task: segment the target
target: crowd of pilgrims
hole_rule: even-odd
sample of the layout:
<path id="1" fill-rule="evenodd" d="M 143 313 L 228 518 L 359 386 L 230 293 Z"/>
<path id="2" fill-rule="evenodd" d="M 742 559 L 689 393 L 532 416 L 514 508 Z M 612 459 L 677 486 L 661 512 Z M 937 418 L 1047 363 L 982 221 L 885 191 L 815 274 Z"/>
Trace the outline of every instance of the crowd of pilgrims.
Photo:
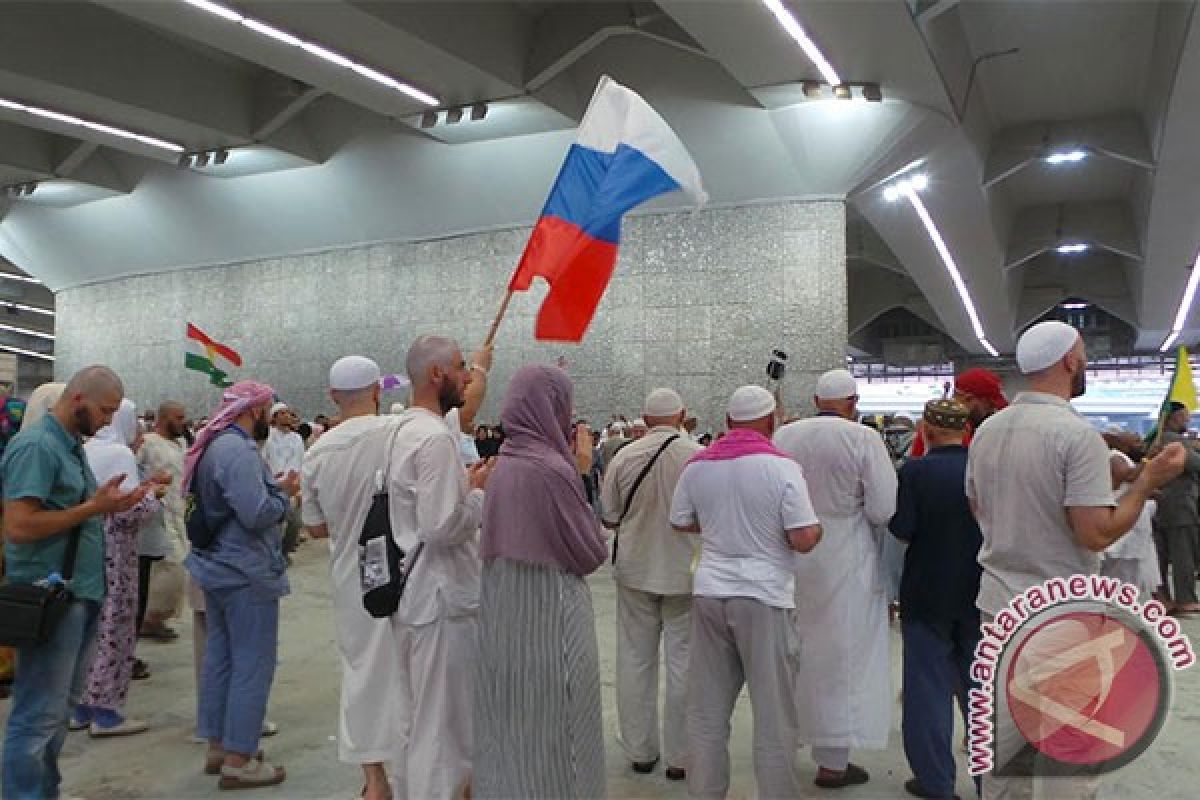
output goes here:
<path id="1" fill-rule="evenodd" d="M 56 508 L 72 455 L 81 458 L 91 518 L 83 526 L 74 581 L 80 621 L 71 640 L 0 653 L 13 696 L 4 751 L 4 798 L 58 796 L 57 757 L 67 728 L 99 737 L 137 734 L 152 726 L 122 713 L 131 682 L 150 673 L 133 652 L 138 637 L 170 641 L 187 598 L 196 645 L 197 740 L 208 744 L 203 770 L 226 789 L 278 785 L 287 775 L 259 746 L 276 728 L 266 718 L 290 554 L 305 538 L 328 539 L 334 620 L 342 672 L 338 756 L 363 768 L 362 798 L 597 797 L 605 795 L 605 744 L 595 621 L 586 578 L 609 561 L 616 584 L 616 739 L 633 771 L 686 782 L 691 797 L 725 797 L 730 785 L 730 717 L 744 686 L 753 710 L 753 770 L 760 798 L 801 796 L 800 747 L 809 746 L 815 786 L 832 790 L 870 780 L 851 752 L 887 748 L 897 687 L 892 686 L 889 625 L 899 626 L 903 643 L 902 741 L 912 775 L 902 787 L 914 797 L 956 798 L 955 698 L 964 717 L 980 624 L 1000 611 L 1001 585 L 1021 589 L 1053 574 L 1065 551 L 1082 572 L 1103 571 L 1158 597 L 1180 617 L 1196 613 L 1199 453 L 1181 453 L 1189 410 L 1176 406 L 1153 443 L 1117 429 L 1097 433 L 1070 408 L 1087 365 L 1081 338 L 1062 323 L 1043 323 L 1022 336 L 1017 363 L 1030 386 L 1010 404 L 998 375 L 980 367 L 958 374 L 917 420 L 859 417 L 857 380 L 844 369 L 827 371 L 815 384 L 815 416 L 788 418 L 774 393 L 750 384 L 732 393 L 720 431 L 700 433 L 680 394 L 666 386 L 649 392 L 636 419 L 616 415 L 599 431 L 575 418 L 572 382 L 560 366 L 525 365 L 506 386 L 498 426 L 475 424 L 487 390 L 490 348 L 465 358 L 452 338 L 423 335 L 407 351 L 410 402 L 381 415 L 380 369 L 370 358 L 347 355 L 329 369 L 329 395 L 338 412 L 305 423 L 266 385 L 244 380 L 227 389 L 210 419 L 170 401 L 139 419 L 116 374 L 97 366 L 36 390 L 26 406 L 5 404 L 3 484 L 8 580 L 34 582 L 61 559 L 66 532 L 30 522 Z M 1018 441 L 1029 464 L 1070 473 L 1004 498 L 990 496 L 1001 475 L 1028 465 L 1003 461 Z M 1032 541 L 1005 541 L 1012 509 L 1041 503 L 1062 519 Z M 382 496 L 393 549 L 383 564 L 367 540 L 368 514 Z M 1112 512 L 1085 537 L 1071 515 L 1075 504 Z M 391 614 L 368 614 L 363 595 L 381 586 L 395 592 Z M 1094 780 L 1060 784 L 1069 797 L 1093 797 Z M 1005 797 L 1005 782 L 990 778 L 974 788 L 985 797 Z M 70 675 L 53 686 L 33 676 L 34 667 Z M 200 544 L 189 512 L 212 537 Z"/>

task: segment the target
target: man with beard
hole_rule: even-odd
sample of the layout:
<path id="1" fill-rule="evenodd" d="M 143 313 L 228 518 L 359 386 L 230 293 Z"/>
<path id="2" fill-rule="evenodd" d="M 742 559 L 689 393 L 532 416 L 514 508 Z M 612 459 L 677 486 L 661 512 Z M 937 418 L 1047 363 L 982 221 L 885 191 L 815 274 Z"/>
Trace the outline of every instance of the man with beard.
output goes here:
<path id="1" fill-rule="evenodd" d="M 162 500 L 162 509 L 149 518 L 140 531 L 138 539 L 139 581 L 137 624 L 140 636 L 163 641 L 173 640 L 179 635 L 165 624 L 167 620 L 177 615 L 182 598 L 182 570 L 180 566 L 185 552 L 184 503 L 180 488 L 185 448 L 183 434 L 186 427 L 186 411 L 180 403 L 168 401 L 161 404 L 154 418 L 154 430 L 146 434 L 136 456 L 143 475 L 170 474 L 171 482 Z M 150 608 L 150 596 L 155 596 L 154 608 Z"/>
<path id="2" fill-rule="evenodd" d="M 409 579 L 391 625 L 398 653 L 400 708 L 404 708 L 396 780 L 406 787 L 399 795 L 435 799 L 460 797 L 469 780 L 473 747 L 472 712 L 481 567 L 478 546 L 485 485 L 493 464 L 482 460 L 464 470 L 459 454 L 459 431 L 449 429 L 444 415 L 462 405 L 473 374 L 454 339 L 428 334 L 417 339 L 407 352 L 406 367 L 411 383 L 411 406 L 401 415 L 392 446 L 388 486 L 391 496 L 391 519 L 395 540 L 408 555 Z M 472 363 L 479 364 L 482 354 L 476 354 Z"/>
<path id="3" fill-rule="evenodd" d="M 985 420 L 997 412 L 1008 407 L 1008 401 L 1003 392 L 1002 382 L 997 374 L 985 368 L 971 368 L 956 376 L 953 385 L 953 399 L 969 409 L 968 425 L 963 444 L 969 444 L 974 433 Z M 927 446 L 921 431 L 917 430 L 909 455 L 914 458 L 925 455 Z"/>
<path id="4" fill-rule="evenodd" d="M 1183 473 L 1163 487 L 1154 519 L 1154 532 L 1159 548 L 1159 561 L 1164 581 L 1169 565 L 1171 576 L 1170 607 L 1174 615 L 1190 617 L 1200 611 L 1195 585 L 1195 568 L 1200 540 L 1200 454 L 1191 446 L 1186 446 L 1187 459 Z M 1190 423 L 1190 412 L 1183 403 L 1172 402 L 1164 424 L 1160 443 L 1183 442 Z"/>
<path id="5" fill-rule="evenodd" d="M 1127 532 L 1136 522 L 1150 493 L 1182 472 L 1186 454 L 1180 443 L 1169 444 L 1157 458 L 1151 459 L 1118 503 L 1113 494 L 1108 448 L 1096 430 L 1070 406 L 1069 400 L 1084 394 L 1087 363 L 1084 343 L 1077 330 L 1059 321 L 1046 321 L 1030 327 L 1019 339 L 1016 350 L 1017 366 L 1028 379 L 1029 389 L 1019 394 L 1010 407 L 992 416 L 977 432 L 968 455 L 966 490 L 983 536 L 978 560 L 983 570 L 977 604 L 986 627 L 1020 594 L 1052 578 L 1099 573 L 1101 553 Z M 1034 796 L 1034 779 L 1047 774 L 1042 759 L 1019 732 L 1006 698 L 996 698 L 995 771 L 983 777 L 983 800 Z M 1056 778 L 1044 793 L 1059 798 L 1094 798 L 1098 788 L 1095 777 L 1077 774 Z M 1093 674 L 1087 671 L 1061 685 L 1061 690 L 1094 697 L 1096 688 L 1087 682 Z"/>
<path id="6" fill-rule="evenodd" d="M 72 599 L 46 643 L 18 648 L 18 665 L 4 747 L 2 796 L 16 800 L 59 797 L 60 776 L 57 760 L 67 736 L 69 711 L 80 701 L 95 640 L 100 607 L 105 595 L 103 516 L 126 511 L 139 503 L 155 484 L 147 482 L 126 493 L 120 487 L 126 476 L 120 474 L 98 488 L 83 451 L 82 440 L 109 424 L 122 401 L 122 381 L 108 367 L 92 366 L 74 374 L 50 412 L 27 426 L 7 445 L 1 465 L 4 503 L 6 579 L 11 584 L 33 584 L 64 572 L 64 562 L 73 539 L 74 567 L 70 582 Z"/>
<path id="7" fill-rule="evenodd" d="M 258 746 L 277 659 L 279 600 L 289 589 L 279 527 L 299 486 L 299 475 L 290 472 L 276 482 L 259 455 L 257 444 L 269 434 L 268 411 L 275 394 L 269 385 L 243 380 L 224 390 L 221 407 L 186 455 L 181 490 L 191 493 L 195 505 L 190 512 L 212 537 L 206 545 L 194 547 L 184 564 L 204 594 L 207 634 L 198 708 L 198 735 L 210 742 L 204 771 L 220 777 L 220 789 L 242 789 L 279 784 L 286 778 L 284 770 L 265 761 Z"/>

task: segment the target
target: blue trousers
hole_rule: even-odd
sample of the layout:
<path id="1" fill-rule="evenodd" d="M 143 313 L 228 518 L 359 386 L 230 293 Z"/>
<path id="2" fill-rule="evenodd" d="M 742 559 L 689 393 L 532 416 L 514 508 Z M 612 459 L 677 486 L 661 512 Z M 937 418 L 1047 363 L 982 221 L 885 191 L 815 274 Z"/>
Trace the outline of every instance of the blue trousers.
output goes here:
<path id="1" fill-rule="evenodd" d="M 69 715 L 82 696 L 96 639 L 99 605 L 93 602 L 75 599 L 69 606 L 50 641 L 42 645 L 18 649 L 15 680 L 12 689 L 12 706 L 7 725 L 3 757 L 3 800 L 54 800 L 58 798 L 61 775 L 58 768 L 58 758 L 67 736 Z"/>
<path id="2" fill-rule="evenodd" d="M 279 599 L 273 594 L 251 586 L 229 589 L 205 590 L 207 636 L 197 713 L 199 736 L 220 742 L 226 751 L 251 756 L 258 752 L 262 727 L 277 660 Z"/>
<path id="3" fill-rule="evenodd" d="M 915 778 L 922 788 L 933 795 L 949 798 L 954 795 L 956 776 L 953 735 L 954 727 L 954 697 L 958 697 L 960 709 L 966 725 L 968 704 L 967 692 L 974 684 L 969 673 L 980 636 L 980 622 L 977 614 L 971 618 L 950 623 L 933 623 L 904 619 L 902 623 L 903 653 L 903 707 L 902 730 L 906 757 Z"/>

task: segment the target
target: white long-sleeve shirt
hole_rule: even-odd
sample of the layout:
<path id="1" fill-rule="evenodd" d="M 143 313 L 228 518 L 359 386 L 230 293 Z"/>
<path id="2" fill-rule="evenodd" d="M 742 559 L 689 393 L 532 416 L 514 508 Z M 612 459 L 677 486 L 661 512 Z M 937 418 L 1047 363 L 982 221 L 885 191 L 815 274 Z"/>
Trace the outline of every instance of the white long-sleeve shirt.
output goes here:
<path id="1" fill-rule="evenodd" d="M 290 471 L 294 471 L 298 474 L 302 471 L 305 451 L 303 438 L 295 432 L 285 431 L 272 426 L 262 450 L 262 456 L 273 476 L 284 476 Z"/>

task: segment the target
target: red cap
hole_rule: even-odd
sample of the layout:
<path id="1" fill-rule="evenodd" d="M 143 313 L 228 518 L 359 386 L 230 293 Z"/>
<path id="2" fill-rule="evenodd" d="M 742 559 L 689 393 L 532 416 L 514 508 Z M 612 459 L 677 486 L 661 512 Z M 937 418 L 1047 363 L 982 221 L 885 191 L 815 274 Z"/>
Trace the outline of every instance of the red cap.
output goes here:
<path id="1" fill-rule="evenodd" d="M 1008 407 L 1008 401 L 1003 392 L 1002 384 L 998 375 L 985 368 L 971 368 L 955 377 L 955 390 L 989 401 L 998 410 Z"/>

